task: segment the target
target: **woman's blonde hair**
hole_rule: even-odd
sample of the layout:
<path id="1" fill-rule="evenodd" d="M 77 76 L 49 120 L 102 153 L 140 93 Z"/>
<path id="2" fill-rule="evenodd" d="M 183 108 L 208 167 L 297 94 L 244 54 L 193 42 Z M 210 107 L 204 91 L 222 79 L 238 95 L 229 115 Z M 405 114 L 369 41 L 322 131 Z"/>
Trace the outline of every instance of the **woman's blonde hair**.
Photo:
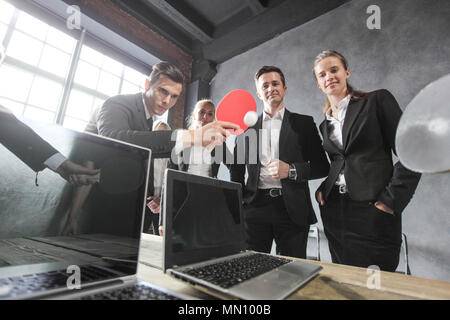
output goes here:
<path id="1" fill-rule="evenodd" d="M 211 105 L 214 109 L 214 113 L 215 111 L 215 106 L 211 99 L 202 99 L 197 102 L 193 110 L 190 115 L 187 119 L 186 121 L 187 123 L 187 127 L 189 130 L 194 129 L 195 122 L 194 121 L 194 117 L 196 113 L 200 108 L 206 104 Z M 215 119 L 215 114 L 214 117 Z"/>
<path id="2" fill-rule="evenodd" d="M 337 57 L 341 62 L 345 70 L 349 69 L 347 60 L 346 60 L 344 56 L 336 51 L 332 50 L 325 50 L 320 53 L 316 58 L 314 62 L 313 73 L 314 76 L 317 81 L 317 78 L 315 72 L 315 68 L 318 63 L 326 58 L 331 57 Z M 352 99 L 357 100 L 358 100 L 365 96 L 366 93 L 361 91 L 354 90 L 352 86 L 347 82 L 347 94 L 351 96 Z M 328 98 L 327 99 L 323 109 L 323 113 L 326 114 L 326 113 L 331 106 L 331 104 Z"/>

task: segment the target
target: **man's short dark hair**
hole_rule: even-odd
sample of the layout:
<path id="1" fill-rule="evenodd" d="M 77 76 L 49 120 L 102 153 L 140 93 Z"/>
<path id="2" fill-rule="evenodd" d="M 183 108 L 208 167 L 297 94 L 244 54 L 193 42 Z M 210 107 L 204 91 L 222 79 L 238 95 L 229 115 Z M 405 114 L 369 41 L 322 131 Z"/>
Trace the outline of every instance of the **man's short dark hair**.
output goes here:
<path id="1" fill-rule="evenodd" d="M 184 77 L 182 73 L 179 68 L 168 62 L 163 61 L 158 63 L 153 66 L 152 71 L 149 77 L 150 82 L 152 85 L 156 83 L 159 79 L 161 75 L 164 75 L 170 78 L 174 82 L 183 84 L 184 82 Z"/>
<path id="2" fill-rule="evenodd" d="M 275 72 L 277 72 L 280 76 L 283 86 L 286 86 L 285 79 L 283 72 L 278 67 L 272 66 L 263 66 L 256 72 L 254 80 L 257 82 L 260 76 L 266 73 Z"/>

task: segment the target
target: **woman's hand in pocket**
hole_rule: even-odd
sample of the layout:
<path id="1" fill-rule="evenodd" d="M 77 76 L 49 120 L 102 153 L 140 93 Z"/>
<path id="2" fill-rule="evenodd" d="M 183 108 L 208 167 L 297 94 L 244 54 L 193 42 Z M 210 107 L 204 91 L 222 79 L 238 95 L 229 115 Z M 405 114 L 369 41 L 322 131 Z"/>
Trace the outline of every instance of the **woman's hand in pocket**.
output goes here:
<path id="1" fill-rule="evenodd" d="M 322 191 L 319 191 L 317 194 L 317 199 L 316 199 L 321 206 L 324 206 L 325 202 L 323 196 Z"/>
<path id="2" fill-rule="evenodd" d="M 374 204 L 376 208 L 384 212 L 388 213 L 392 215 L 394 215 L 394 213 L 392 209 L 387 206 L 383 203 L 379 201 L 376 201 L 378 202 L 374 202 L 376 203 Z"/>

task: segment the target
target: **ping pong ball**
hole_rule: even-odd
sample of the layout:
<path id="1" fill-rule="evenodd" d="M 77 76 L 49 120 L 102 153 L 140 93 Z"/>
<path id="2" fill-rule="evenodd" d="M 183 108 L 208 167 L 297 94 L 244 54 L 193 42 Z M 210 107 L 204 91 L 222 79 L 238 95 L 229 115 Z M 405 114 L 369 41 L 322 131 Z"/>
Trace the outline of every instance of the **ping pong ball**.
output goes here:
<path id="1" fill-rule="evenodd" d="M 251 127 L 255 125 L 258 119 L 258 116 L 256 112 L 254 111 L 250 111 L 246 113 L 244 117 L 244 123 L 249 127 Z"/>

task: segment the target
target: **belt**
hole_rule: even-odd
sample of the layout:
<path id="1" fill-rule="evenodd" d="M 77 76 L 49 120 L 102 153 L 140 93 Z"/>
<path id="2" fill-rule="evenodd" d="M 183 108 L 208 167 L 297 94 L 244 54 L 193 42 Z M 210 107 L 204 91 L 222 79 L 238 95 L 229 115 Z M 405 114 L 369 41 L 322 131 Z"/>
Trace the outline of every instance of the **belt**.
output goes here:
<path id="1" fill-rule="evenodd" d="M 337 193 L 342 194 L 340 195 L 346 194 L 348 193 L 348 189 L 347 189 L 346 185 L 334 185 L 332 190 L 333 190 Z"/>
<path id="2" fill-rule="evenodd" d="M 260 193 L 261 191 L 264 196 L 269 196 L 273 198 L 278 197 L 282 195 L 282 189 L 280 188 L 272 188 L 270 189 L 259 189 Z"/>

